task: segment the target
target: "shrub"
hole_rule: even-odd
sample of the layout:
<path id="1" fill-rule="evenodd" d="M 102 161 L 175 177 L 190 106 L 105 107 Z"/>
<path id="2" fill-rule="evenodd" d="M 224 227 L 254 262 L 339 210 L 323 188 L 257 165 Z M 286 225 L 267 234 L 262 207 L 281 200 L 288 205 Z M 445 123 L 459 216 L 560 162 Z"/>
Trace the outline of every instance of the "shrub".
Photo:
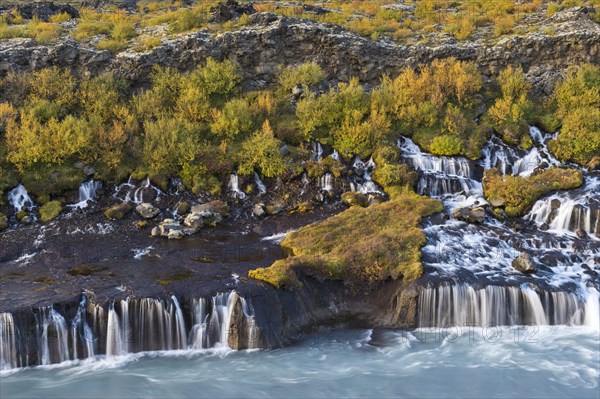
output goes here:
<path id="1" fill-rule="evenodd" d="M 289 92 L 298 85 L 309 87 L 315 85 L 324 79 L 325 75 L 320 66 L 314 62 L 301 64 L 295 67 L 289 67 L 282 70 L 278 77 L 278 82 L 284 91 Z"/>
<path id="2" fill-rule="evenodd" d="M 43 22 L 34 17 L 30 22 L 27 27 L 29 34 L 33 39 L 42 44 L 47 44 L 57 40 L 60 37 L 61 29 L 60 27 L 56 25 L 51 23 Z"/>
<path id="3" fill-rule="evenodd" d="M 462 152 L 462 142 L 457 137 L 450 135 L 446 134 L 441 136 L 436 136 L 433 140 L 429 148 L 430 152 L 435 155 L 449 156 L 460 155 Z"/>
<path id="4" fill-rule="evenodd" d="M 498 80 L 502 94 L 501 98 L 497 99 L 493 106 L 489 109 L 487 114 L 490 118 L 494 128 L 500 135 L 505 142 L 512 145 L 518 145 L 522 143 L 522 136 L 527 135 L 528 133 L 527 123 L 525 119 L 527 111 L 533 106 L 527 97 L 530 85 L 526 80 L 521 68 L 514 69 L 510 66 L 500 73 Z"/>
<path id="5" fill-rule="evenodd" d="M 274 133 L 268 120 L 263 123 L 261 130 L 257 131 L 253 136 L 243 143 L 241 153 L 239 154 L 240 162 L 238 172 L 243 175 L 247 175 L 251 174 L 256 170 L 260 170 L 261 174 L 266 177 L 276 177 L 284 174 L 287 168 L 287 164 L 280 152 L 281 142 L 275 138 Z"/>
<path id="6" fill-rule="evenodd" d="M 50 22 L 55 23 L 61 23 L 66 22 L 71 20 L 72 18 L 70 14 L 66 12 L 62 12 L 64 13 L 59 13 L 51 16 L 50 18 Z"/>
<path id="7" fill-rule="evenodd" d="M 223 139 L 233 140 L 244 136 L 252 130 L 252 117 L 250 107 L 248 103 L 245 99 L 235 99 L 227 102 L 224 106 L 222 110 L 213 109 L 212 114 L 212 119 L 210 123 L 210 131 L 216 136 Z"/>
<path id="8" fill-rule="evenodd" d="M 201 144 L 198 139 L 184 122 L 169 118 L 161 118 L 154 122 L 148 121 L 144 123 L 144 133 L 143 156 L 144 162 L 151 173 L 177 173 L 184 165 L 193 163 L 200 151 L 199 147 Z"/>
<path id="9" fill-rule="evenodd" d="M 240 89 L 241 77 L 237 66 L 232 61 L 228 60 L 221 62 L 216 61 L 209 57 L 204 66 L 198 68 L 189 75 L 189 81 L 213 100 L 226 99 L 234 95 L 239 93 Z"/>

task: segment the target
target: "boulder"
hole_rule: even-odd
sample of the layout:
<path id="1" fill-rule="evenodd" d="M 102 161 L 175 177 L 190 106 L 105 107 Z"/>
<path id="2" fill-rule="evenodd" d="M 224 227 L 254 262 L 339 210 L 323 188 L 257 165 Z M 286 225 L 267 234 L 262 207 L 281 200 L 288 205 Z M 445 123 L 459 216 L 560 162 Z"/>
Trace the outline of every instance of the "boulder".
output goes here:
<path id="1" fill-rule="evenodd" d="M 204 220 L 201 214 L 197 213 L 190 213 L 185 217 L 184 221 L 184 225 L 187 227 L 195 229 L 201 229 L 204 225 Z"/>
<path id="2" fill-rule="evenodd" d="M 79 17 L 78 11 L 72 6 L 68 4 L 56 4 L 50 1 L 43 1 L 41 2 L 31 2 L 17 5 L 13 7 L 11 11 L 19 14 L 25 19 L 30 20 L 35 17 L 44 22 L 49 22 L 51 17 L 57 14 L 67 13 L 73 18 Z M 11 12 L 5 15 L 10 16 Z"/>
<path id="3" fill-rule="evenodd" d="M 369 203 L 368 197 L 364 194 L 356 192 L 347 192 L 342 194 L 341 199 L 344 204 L 349 207 L 353 206 L 368 207 Z"/>
<path id="4" fill-rule="evenodd" d="M 45 223 L 49 222 L 55 219 L 59 216 L 62 211 L 62 204 L 58 201 L 49 201 L 41 207 L 39 211 L 40 215 L 41 221 Z"/>
<path id="5" fill-rule="evenodd" d="M 525 252 L 521 252 L 520 255 L 515 258 L 512 262 L 512 267 L 520 272 L 528 274 L 537 272 L 537 269 L 533 262 L 532 258 L 529 254 Z"/>
<path id="6" fill-rule="evenodd" d="M 452 217 L 459 220 L 464 221 L 468 223 L 482 223 L 484 219 L 486 213 L 484 207 L 464 207 L 455 209 L 452 213 Z"/>
<path id="7" fill-rule="evenodd" d="M 210 13 L 209 22 L 214 23 L 221 23 L 240 18 L 244 14 L 253 14 L 257 12 L 251 4 L 240 4 L 234 0 L 229 0 L 219 3 L 210 9 Z"/>
<path id="8" fill-rule="evenodd" d="M 258 218 L 263 217 L 266 215 L 264 204 L 260 203 L 256 203 L 258 204 L 255 204 L 252 211 L 254 216 Z"/>
<path id="9" fill-rule="evenodd" d="M 575 233 L 578 238 L 583 239 L 587 237 L 588 235 L 586 231 L 580 228 L 578 229 L 577 229 Z"/>
<path id="10" fill-rule="evenodd" d="M 122 219 L 130 212 L 134 209 L 134 206 L 129 202 L 124 203 L 113 206 L 106 210 L 104 214 L 107 219 L 112 220 L 118 220 Z"/>
<path id="11" fill-rule="evenodd" d="M 283 206 L 281 205 L 275 204 L 277 205 L 267 205 L 265 208 L 266 213 L 269 215 L 276 215 L 282 212 L 283 208 Z"/>
<path id="12" fill-rule="evenodd" d="M 185 235 L 186 234 L 182 231 L 184 230 L 170 230 L 167 236 L 169 240 L 170 239 L 178 239 L 176 240 L 182 239 Z"/>
<path id="13" fill-rule="evenodd" d="M 5 230 L 8 226 L 8 219 L 6 215 L 0 212 L 0 231 Z"/>
<path id="14" fill-rule="evenodd" d="M 151 219 L 159 215 L 161 211 L 160 210 L 160 209 L 149 203 L 142 203 L 135 208 L 136 213 L 142 218 L 145 219 Z"/>
<path id="15" fill-rule="evenodd" d="M 218 213 L 223 218 L 228 217 L 230 210 L 228 205 L 224 202 L 219 200 L 215 200 L 207 203 L 193 206 L 191 210 L 192 213 Z"/>
<path id="16" fill-rule="evenodd" d="M 181 202 L 177 205 L 176 212 L 179 215 L 184 215 L 190 211 L 190 207 L 189 203 L 185 202 Z"/>

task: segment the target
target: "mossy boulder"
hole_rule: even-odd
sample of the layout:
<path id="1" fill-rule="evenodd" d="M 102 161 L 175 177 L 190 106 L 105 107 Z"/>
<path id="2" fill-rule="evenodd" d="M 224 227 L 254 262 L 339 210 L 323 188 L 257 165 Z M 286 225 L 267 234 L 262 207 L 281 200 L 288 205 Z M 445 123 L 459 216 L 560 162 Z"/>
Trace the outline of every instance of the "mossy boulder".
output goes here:
<path id="1" fill-rule="evenodd" d="M 0 231 L 5 230 L 7 227 L 8 229 L 8 219 L 6 215 L 0 212 Z"/>
<path id="2" fill-rule="evenodd" d="M 349 207 L 353 206 L 368 207 L 369 203 L 367 195 L 361 193 L 355 192 L 347 192 L 342 194 L 341 199 L 344 204 Z"/>
<path id="3" fill-rule="evenodd" d="M 53 200 L 55 201 L 50 201 L 46 203 L 39 209 L 40 217 L 42 222 L 47 223 L 55 219 L 59 216 L 62 211 L 62 205 L 59 201 Z"/>
<path id="4" fill-rule="evenodd" d="M 496 169 L 492 169 L 486 172 L 483 179 L 483 183 L 484 195 L 490 204 L 498 206 L 503 206 L 505 211 L 508 216 L 520 216 L 524 214 L 534 202 L 542 196 L 552 191 L 573 189 L 579 187 L 583 184 L 583 175 L 581 171 L 572 169 L 562 169 L 553 167 L 529 177 L 515 176 L 504 176 Z"/>
<path id="5" fill-rule="evenodd" d="M 107 219 L 112 220 L 118 220 L 122 219 L 130 212 L 135 208 L 131 203 L 127 202 L 126 203 L 120 204 L 113 206 L 106 210 L 104 214 Z"/>
<path id="6" fill-rule="evenodd" d="M 189 212 L 190 208 L 190 207 L 189 203 L 184 201 L 185 202 L 180 202 L 177 206 L 176 211 L 178 215 L 184 215 Z"/>
<path id="7" fill-rule="evenodd" d="M 293 289 L 301 287 L 298 272 L 318 278 L 342 280 L 357 288 L 363 287 L 369 288 L 386 279 L 402 279 L 406 282 L 412 282 L 423 274 L 420 248 L 426 244 L 425 233 L 418 227 L 422 218 L 441 211 L 443 207 L 440 201 L 418 195 L 405 189 L 391 201 L 366 208 L 354 206 L 339 214 L 318 223 L 309 225 L 289 234 L 280 244 L 292 255 L 286 259 L 278 260 L 269 267 L 249 271 L 249 277 L 266 282 L 276 287 Z"/>
<path id="8" fill-rule="evenodd" d="M 26 210 L 23 209 L 16 213 L 16 216 L 17 220 L 21 222 L 22 221 L 29 216 Z"/>
<path id="9" fill-rule="evenodd" d="M 297 211 L 302 213 L 310 211 L 315 209 L 315 205 L 310 202 L 303 202 L 297 207 Z"/>

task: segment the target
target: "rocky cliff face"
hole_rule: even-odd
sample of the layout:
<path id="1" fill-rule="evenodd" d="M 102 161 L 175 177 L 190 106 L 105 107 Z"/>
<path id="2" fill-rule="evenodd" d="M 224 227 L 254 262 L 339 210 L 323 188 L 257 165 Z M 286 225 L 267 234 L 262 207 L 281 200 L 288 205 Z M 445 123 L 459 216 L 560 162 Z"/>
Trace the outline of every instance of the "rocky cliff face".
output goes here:
<path id="1" fill-rule="evenodd" d="M 600 64 L 600 26 L 589 19 L 586 9 L 576 7 L 558 13 L 547 21 L 554 33 L 550 34 L 535 33 L 502 39 L 493 45 L 482 40 L 464 43 L 452 42 L 434 47 L 424 45 L 404 46 L 381 41 L 377 42 L 360 37 L 336 26 L 262 13 L 250 16 L 250 25 L 237 31 L 214 35 L 204 30 L 180 36 L 164 42 L 152 51 L 141 53 L 126 51 L 115 55 L 86 46 L 68 38 L 49 46 L 39 45 L 29 39 L 6 40 L 0 44 L 0 77 L 11 71 L 23 71 L 52 66 L 67 68 L 80 75 L 94 75 L 111 70 L 128 79 L 135 85 L 142 85 L 147 82 L 152 66 L 156 64 L 188 70 L 201 63 L 208 57 L 233 60 L 240 65 L 247 88 L 263 87 L 274 82 L 279 65 L 292 65 L 314 60 L 322 66 L 330 79 L 343 81 L 355 76 L 365 83 L 376 84 L 384 73 L 393 75 L 402 68 L 430 62 L 435 59 L 451 57 L 476 62 L 485 77 L 491 78 L 507 65 L 522 66 L 539 92 L 548 94 L 562 69 L 572 65 L 586 62 Z"/>

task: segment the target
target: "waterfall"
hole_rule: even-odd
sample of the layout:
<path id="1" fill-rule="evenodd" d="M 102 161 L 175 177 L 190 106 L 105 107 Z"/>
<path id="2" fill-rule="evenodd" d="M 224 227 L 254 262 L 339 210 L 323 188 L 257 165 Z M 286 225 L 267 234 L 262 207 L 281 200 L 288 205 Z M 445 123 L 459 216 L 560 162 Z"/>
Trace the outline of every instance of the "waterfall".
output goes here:
<path id="1" fill-rule="evenodd" d="M 321 190 L 326 191 L 331 191 L 334 189 L 333 182 L 333 175 L 330 173 L 326 173 L 326 174 L 320 177 L 319 180 Z"/>
<path id="2" fill-rule="evenodd" d="M 575 191 L 575 197 L 572 192 L 567 192 L 550 195 L 535 202 L 531 210 L 525 217 L 539 225 L 546 224 L 549 230 L 559 233 L 573 233 L 580 229 L 584 231 L 591 237 L 600 236 L 600 192 L 597 179 L 587 177 L 585 186 L 582 189 Z"/>
<path id="3" fill-rule="evenodd" d="M 259 175 L 257 172 L 254 172 L 254 177 L 255 183 L 259 191 L 259 195 L 262 195 L 266 193 L 267 191 L 265 184 L 264 184 Z"/>
<path id="4" fill-rule="evenodd" d="M 80 208 L 82 209 L 87 207 L 89 201 L 94 201 L 96 198 L 97 192 L 102 186 L 102 182 L 94 180 L 90 180 L 81 184 L 79 188 L 79 196 L 78 203 L 70 205 L 68 205 L 72 208 Z"/>
<path id="5" fill-rule="evenodd" d="M 337 150 L 333 150 L 333 153 L 330 155 L 332 159 L 337 160 L 335 161 L 340 161 L 341 159 L 339 152 Z"/>
<path id="6" fill-rule="evenodd" d="M 562 324 L 571 325 L 594 324 L 598 319 L 598 301 L 597 290 L 594 298 L 593 293 L 588 294 L 587 302 L 575 293 L 558 291 L 554 292 L 544 291 L 540 295 L 536 290 L 524 285 L 520 287 L 506 286 L 488 286 L 478 289 L 466 284 L 444 285 L 434 288 L 428 287 L 421 290 L 418 301 L 419 311 L 419 327 L 470 326 L 481 327 L 507 325 L 555 325 Z"/>
<path id="7" fill-rule="evenodd" d="M 16 331 L 12 314 L 10 313 L 0 313 L 0 370 L 5 370 L 17 367 Z"/>
<path id="8" fill-rule="evenodd" d="M 316 141 L 312 141 L 311 144 L 311 159 L 317 161 L 321 160 L 322 159 L 323 151 L 322 145 L 318 142 Z"/>
<path id="9" fill-rule="evenodd" d="M 252 306 L 243 298 L 234 291 L 226 293 L 221 293 L 211 298 L 210 303 L 202 298 L 193 300 L 192 305 L 192 327 L 190 331 L 188 343 L 190 348 L 195 349 L 218 347 L 220 348 L 229 347 L 228 341 L 233 310 L 237 300 L 239 299 L 242 309 L 244 317 L 246 330 L 244 335 L 247 339 L 246 345 L 249 349 L 258 347 L 260 331 L 256 323 Z"/>
<path id="10" fill-rule="evenodd" d="M 446 195 L 459 193 L 467 195 L 481 197 L 482 193 L 482 187 L 480 182 L 475 179 L 478 173 L 476 169 L 476 165 L 466 158 L 462 157 L 440 157 L 422 152 L 416 144 L 407 138 L 404 138 L 397 143 L 402 151 L 404 159 L 416 170 L 420 173 L 420 177 L 417 187 L 417 192 L 422 195 L 428 195 L 434 197 L 441 197 Z"/>
<path id="11" fill-rule="evenodd" d="M 231 192 L 233 197 L 241 200 L 246 198 L 246 194 L 239 189 L 239 184 L 238 175 L 234 173 L 230 175 L 229 183 L 228 184 L 228 188 Z"/>
<path id="12" fill-rule="evenodd" d="M 161 197 L 162 192 L 159 188 L 151 184 L 149 177 L 146 177 L 143 183 L 139 186 L 136 185 L 131 176 L 130 175 L 127 182 L 123 183 L 116 187 L 113 197 L 120 199 L 123 202 L 132 202 L 135 204 L 140 204 L 144 202 L 150 202 Z M 148 195 L 152 195 L 153 197 L 149 199 Z"/>
<path id="13" fill-rule="evenodd" d="M 207 322 L 207 306 L 205 298 L 199 298 L 192 301 L 192 323 L 193 323 L 188 340 L 188 345 L 193 349 L 201 349 L 209 346 L 206 340 Z"/>
<path id="14" fill-rule="evenodd" d="M 584 324 L 589 327 L 597 331 L 600 331 L 600 293 L 596 289 L 589 287 L 587 294 L 588 294 L 584 312 Z"/>
<path id="15" fill-rule="evenodd" d="M 39 362 L 43 365 L 58 363 L 69 360 L 68 331 L 66 322 L 63 316 L 51 307 L 42 308 L 39 316 L 38 331 Z"/>
<path id="16" fill-rule="evenodd" d="M 72 358 L 74 359 L 92 357 L 95 355 L 94 342 L 94 335 L 87 321 L 87 299 L 85 295 L 82 295 L 82 299 L 79 305 L 77 313 L 71 323 L 71 330 Z"/>
<path id="17" fill-rule="evenodd" d="M 128 353 L 129 334 L 128 311 L 127 301 L 124 300 L 120 301 L 121 309 L 121 318 L 117 313 L 113 304 L 111 304 L 108 313 L 108 317 L 106 337 L 106 356 L 116 356 Z"/>
<path id="18" fill-rule="evenodd" d="M 16 212 L 19 212 L 25 208 L 29 210 L 33 208 L 35 204 L 33 200 L 29 195 L 25 187 L 21 184 L 20 184 L 8 193 L 8 199 L 10 204 L 12 205 Z"/>
<path id="19" fill-rule="evenodd" d="M 353 168 L 355 172 L 355 176 L 350 183 L 351 191 L 360 192 L 364 194 L 373 193 L 377 193 L 381 194 L 383 192 L 372 179 L 372 173 L 376 170 L 376 165 L 372 157 L 367 162 L 363 162 L 361 158 L 357 156 L 353 163 Z"/>

